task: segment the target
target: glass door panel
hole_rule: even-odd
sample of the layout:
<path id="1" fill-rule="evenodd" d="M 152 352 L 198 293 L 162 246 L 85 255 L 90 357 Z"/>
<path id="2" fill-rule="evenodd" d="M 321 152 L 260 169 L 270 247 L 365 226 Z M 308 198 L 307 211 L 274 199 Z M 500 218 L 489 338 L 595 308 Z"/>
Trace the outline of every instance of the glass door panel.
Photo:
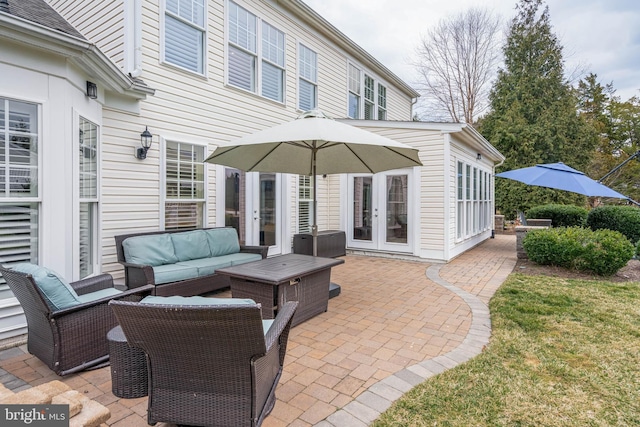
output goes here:
<path id="1" fill-rule="evenodd" d="M 386 193 L 387 197 L 386 204 L 386 243 L 407 243 L 407 222 L 408 202 L 407 198 L 408 194 L 408 175 L 388 175 L 386 178 Z"/>
<path id="2" fill-rule="evenodd" d="M 235 228 L 238 233 L 240 244 L 246 244 L 246 226 L 245 222 L 246 212 L 246 176 L 245 172 L 232 168 L 225 168 L 225 226 L 229 226 Z"/>
<path id="3" fill-rule="evenodd" d="M 259 229 L 259 245 L 276 246 L 276 236 L 278 232 L 277 227 L 277 219 L 278 215 L 277 208 L 276 173 L 260 173 L 259 198 L 259 216 L 260 220 Z"/>
<path id="4" fill-rule="evenodd" d="M 372 200 L 372 177 L 369 176 L 365 177 L 353 177 L 353 225 L 352 236 L 354 240 L 368 241 L 372 240 L 373 211 Z"/>

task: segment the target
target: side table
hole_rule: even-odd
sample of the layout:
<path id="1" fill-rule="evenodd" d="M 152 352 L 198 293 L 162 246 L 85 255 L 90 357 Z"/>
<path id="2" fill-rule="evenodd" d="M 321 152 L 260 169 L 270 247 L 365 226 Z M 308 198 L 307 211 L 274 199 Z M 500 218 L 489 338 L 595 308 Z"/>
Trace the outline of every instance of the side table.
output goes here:
<path id="1" fill-rule="evenodd" d="M 138 348 L 130 347 L 123 332 L 121 327 L 117 326 L 110 330 L 107 335 L 110 359 L 112 384 L 112 392 L 115 396 L 123 398 L 134 398 L 147 396 L 148 392 L 148 377 L 146 353 Z"/>

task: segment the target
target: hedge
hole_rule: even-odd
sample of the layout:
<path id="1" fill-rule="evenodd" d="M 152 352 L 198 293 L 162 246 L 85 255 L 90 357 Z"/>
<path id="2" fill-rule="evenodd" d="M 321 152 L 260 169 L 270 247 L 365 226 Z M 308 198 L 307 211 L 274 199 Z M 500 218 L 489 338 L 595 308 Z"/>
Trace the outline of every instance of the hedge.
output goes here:
<path id="1" fill-rule="evenodd" d="M 533 207 L 526 212 L 526 218 L 529 219 L 537 218 L 544 219 L 552 219 L 552 227 L 563 227 L 584 226 L 588 213 L 587 209 L 573 205 L 550 204 Z"/>
<path id="2" fill-rule="evenodd" d="M 555 265 L 570 269 L 589 271 L 602 276 L 610 276 L 626 265 L 636 252 L 636 248 L 625 236 L 618 232 L 604 229 L 595 231 L 587 228 L 577 227 L 562 227 L 558 228 L 529 230 L 522 243 L 529 259 L 539 264 L 546 265 Z"/>
<path id="3" fill-rule="evenodd" d="M 640 240 L 640 209 L 632 206 L 615 206 L 603 206 L 592 209 L 589 213 L 587 217 L 586 225 L 593 230 L 606 229 L 618 231 L 624 235 L 634 244 Z"/>

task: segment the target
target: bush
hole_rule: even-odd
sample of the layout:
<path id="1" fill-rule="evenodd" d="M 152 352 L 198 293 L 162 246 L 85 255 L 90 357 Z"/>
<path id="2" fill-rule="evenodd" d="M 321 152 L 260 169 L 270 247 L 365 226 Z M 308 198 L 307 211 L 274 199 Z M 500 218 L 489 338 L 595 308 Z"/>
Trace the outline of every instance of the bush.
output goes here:
<path id="1" fill-rule="evenodd" d="M 634 244 L 640 240 L 640 209 L 632 206 L 601 206 L 590 211 L 587 217 L 586 225 L 593 230 L 607 229 L 617 231 L 623 234 Z"/>
<path id="2" fill-rule="evenodd" d="M 588 212 L 587 209 L 573 205 L 548 204 L 546 205 L 536 206 L 530 209 L 526 213 L 526 218 L 529 219 L 537 218 L 544 219 L 552 219 L 552 227 L 572 227 L 576 226 L 581 227 L 585 225 Z"/>
<path id="3" fill-rule="evenodd" d="M 530 230 L 521 242 L 529 259 L 541 265 L 555 265 L 570 269 L 576 269 L 582 271 L 590 271 L 596 274 L 606 276 L 613 274 L 626 265 L 633 256 L 636 249 L 625 236 L 619 232 L 610 230 L 598 230 L 594 231 L 587 228 L 575 227 L 563 227 L 559 228 Z"/>

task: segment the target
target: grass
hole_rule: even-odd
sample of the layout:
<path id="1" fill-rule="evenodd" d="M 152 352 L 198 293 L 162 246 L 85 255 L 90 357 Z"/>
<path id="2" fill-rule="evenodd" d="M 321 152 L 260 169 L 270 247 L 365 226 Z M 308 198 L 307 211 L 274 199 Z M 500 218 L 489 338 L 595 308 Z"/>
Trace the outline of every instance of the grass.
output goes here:
<path id="1" fill-rule="evenodd" d="M 512 274 L 491 300 L 492 336 L 489 344 L 480 355 L 466 363 L 433 377 L 402 397 L 374 423 L 374 427 L 391 426 L 537 426 L 640 426 L 640 282 L 616 283 Z"/>

